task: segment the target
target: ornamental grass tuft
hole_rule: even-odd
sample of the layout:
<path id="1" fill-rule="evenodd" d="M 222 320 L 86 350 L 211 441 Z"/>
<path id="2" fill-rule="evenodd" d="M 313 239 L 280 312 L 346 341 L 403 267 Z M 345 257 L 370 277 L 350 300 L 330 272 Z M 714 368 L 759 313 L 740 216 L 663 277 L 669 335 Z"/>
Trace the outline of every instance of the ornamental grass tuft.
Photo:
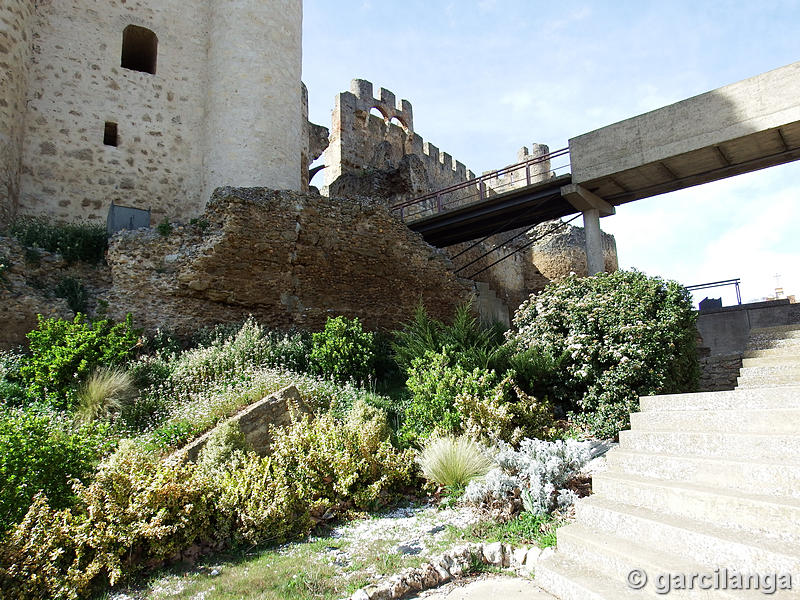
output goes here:
<path id="1" fill-rule="evenodd" d="M 425 478 L 451 490 L 463 489 L 473 479 L 486 475 L 494 467 L 494 462 L 487 454 L 484 448 L 467 436 L 452 437 L 446 436 L 430 439 L 418 456 L 417 461 L 421 468 Z"/>

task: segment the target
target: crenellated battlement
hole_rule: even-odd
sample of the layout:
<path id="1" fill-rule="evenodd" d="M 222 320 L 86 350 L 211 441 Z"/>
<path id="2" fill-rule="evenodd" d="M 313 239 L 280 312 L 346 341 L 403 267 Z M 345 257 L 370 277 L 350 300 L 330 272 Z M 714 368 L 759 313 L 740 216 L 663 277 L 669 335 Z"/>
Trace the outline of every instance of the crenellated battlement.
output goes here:
<path id="1" fill-rule="evenodd" d="M 417 157 L 423 165 L 426 177 L 424 182 L 419 182 L 421 193 L 441 187 L 447 187 L 474 177 L 474 173 L 461 162 L 453 159 L 452 155 L 441 150 L 414 132 L 412 103 L 405 99 L 398 100 L 393 92 L 384 88 L 379 89 L 379 97 L 375 97 L 373 82 L 361 79 L 353 79 L 349 90 L 338 94 L 333 114 L 330 144 L 324 155 L 325 167 L 325 190 L 329 190 L 331 185 L 342 175 L 363 173 L 365 169 L 391 170 L 398 167 L 403 157 L 410 155 Z M 370 114 L 374 108 L 381 116 Z"/>
<path id="2" fill-rule="evenodd" d="M 411 103 L 405 99 L 401 99 L 398 104 L 394 93 L 384 88 L 380 88 L 380 99 L 374 97 L 372 82 L 361 79 L 352 79 L 350 87 L 350 92 L 355 98 L 354 106 L 356 111 L 367 114 L 373 109 L 377 109 L 382 114 L 385 121 L 390 123 L 393 118 L 400 123 L 407 133 L 413 133 L 413 109 Z"/>

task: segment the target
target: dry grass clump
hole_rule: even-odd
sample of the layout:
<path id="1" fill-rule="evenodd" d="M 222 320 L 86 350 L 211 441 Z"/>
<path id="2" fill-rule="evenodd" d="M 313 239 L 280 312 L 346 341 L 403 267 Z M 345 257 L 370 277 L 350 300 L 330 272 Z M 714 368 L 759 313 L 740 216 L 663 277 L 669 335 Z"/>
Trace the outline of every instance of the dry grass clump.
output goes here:
<path id="1" fill-rule="evenodd" d="M 449 489 L 463 489 L 471 480 L 485 475 L 494 467 L 494 462 L 487 454 L 483 447 L 467 436 L 452 437 L 445 436 L 430 439 L 417 457 L 417 461 L 421 468 L 425 478 Z"/>
<path id="2" fill-rule="evenodd" d="M 131 401 L 136 397 L 137 391 L 132 378 L 127 372 L 119 368 L 109 368 L 101 367 L 94 372 L 79 392 L 79 405 L 76 416 L 83 422 L 90 422 L 111 417 L 118 412 L 125 403 Z"/>

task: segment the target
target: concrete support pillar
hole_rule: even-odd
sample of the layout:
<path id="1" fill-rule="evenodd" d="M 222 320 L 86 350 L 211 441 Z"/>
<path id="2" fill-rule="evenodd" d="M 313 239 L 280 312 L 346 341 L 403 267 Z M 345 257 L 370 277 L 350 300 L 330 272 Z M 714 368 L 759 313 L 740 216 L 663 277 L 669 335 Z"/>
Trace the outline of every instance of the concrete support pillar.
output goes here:
<path id="1" fill-rule="evenodd" d="M 586 248 L 588 275 L 591 276 L 600 273 L 604 271 L 604 259 L 602 239 L 602 235 L 600 227 L 600 214 L 598 209 L 591 209 L 583 211 L 583 217 L 586 240 Z"/>

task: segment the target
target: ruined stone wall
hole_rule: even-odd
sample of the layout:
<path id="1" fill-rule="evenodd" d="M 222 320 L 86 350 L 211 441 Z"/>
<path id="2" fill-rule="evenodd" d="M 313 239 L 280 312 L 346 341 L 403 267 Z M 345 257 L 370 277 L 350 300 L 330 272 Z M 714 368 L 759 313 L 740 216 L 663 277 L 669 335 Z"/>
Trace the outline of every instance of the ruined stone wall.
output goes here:
<path id="1" fill-rule="evenodd" d="M 220 189 L 214 194 L 202 218 L 210 224 L 206 230 L 196 226 L 178 227 L 166 238 L 151 230 L 123 231 L 114 236 L 108 254 L 114 284 L 107 298 L 112 316 L 120 318 L 130 310 L 139 324 L 148 328 L 167 327 L 186 333 L 204 325 L 241 320 L 249 314 L 274 327 L 322 328 L 328 316 L 343 315 L 360 318 L 368 328 L 391 328 L 408 319 L 421 298 L 435 317 L 449 319 L 457 305 L 470 299 L 475 287 L 453 275 L 451 263 L 442 252 L 432 248 L 379 205 L 345 199 L 259 189 Z"/>
<path id="2" fill-rule="evenodd" d="M 165 218 L 188 220 L 200 213 L 212 188 L 220 184 L 263 185 L 300 189 L 303 124 L 300 73 L 302 0 L 283 0 L 267 3 L 253 0 L 41 0 L 31 21 L 33 43 L 27 89 L 27 112 L 14 111 L 14 120 L 25 122 L 19 213 L 30 215 L 46 215 L 62 220 L 105 220 L 110 203 L 152 210 L 154 222 Z M 130 24 L 152 30 L 158 38 L 155 74 L 121 67 L 123 32 Z M 117 124 L 118 146 L 103 144 L 106 122 Z"/>
<path id="3" fill-rule="evenodd" d="M 36 249 L 25 249 L 14 239 L 0 236 L 0 263 L 6 266 L 0 270 L 0 349 L 9 349 L 26 343 L 26 334 L 37 326 L 37 315 L 70 319 L 76 316 L 65 300 L 57 296 L 55 290 L 62 281 L 69 277 L 80 283 L 87 292 L 87 309 L 90 314 L 95 314 L 98 299 L 107 292 L 111 284 L 111 272 L 105 265 L 91 265 L 78 262 L 69 264 L 58 254 Z"/>
<path id="4" fill-rule="evenodd" d="M 0 228 L 8 223 L 14 215 L 18 201 L 23 132 L 25 104 L 31 48 L 31 19 L 34 3 L 30 0 L 4 0 L 0 5 Z"/>
<path id="5" fill-rule="evenodd" d="M 530 260 L 543 275 L 550 280 L 559 279 L 574 273 L 581 277 L 587 276 L 588 270 L 585 248 L 585 232 L 583 228 L 568 224 L 556 232 L 546 236 L 531 247 Z M 619 268 L 615 240 L 614 236 L 603 232 L 602 237 L 604 257 L 604 271 L 613 272 Z M 536 226 L 531 231 L 529 235 L 537 237 L 551 230 L 555 222 L 547 222 Z"/>
<path id="6" fill-rule="evenodd" d="M 404 157 L 411 154 L 418 159 L 411 169 L 411 184 L 389 190 L 390 196 L 377 196 L 392 204 L 431 191 L 463 182 L 475 176 L 461 162 L 453 160 L 452 155 L 441 151 L 414 132 L 412 104 L 406 99 L 397 102 L 394 92 L 380 88 L 380 98 L 373 97 L 373 83 L 355 78 L 351 83 L 351 91 L 338 94 L 333 112 L 330 145 L 323 155 L 325 180 L 323 194 L 332 196 L 340 194 L 356 193 L 367 195 L 374 191 L 374 172 L 391 175 L 394 170 L 408 168 L 401 163 Z M 375 108 L 381 115 L 369 114 Z"/>

